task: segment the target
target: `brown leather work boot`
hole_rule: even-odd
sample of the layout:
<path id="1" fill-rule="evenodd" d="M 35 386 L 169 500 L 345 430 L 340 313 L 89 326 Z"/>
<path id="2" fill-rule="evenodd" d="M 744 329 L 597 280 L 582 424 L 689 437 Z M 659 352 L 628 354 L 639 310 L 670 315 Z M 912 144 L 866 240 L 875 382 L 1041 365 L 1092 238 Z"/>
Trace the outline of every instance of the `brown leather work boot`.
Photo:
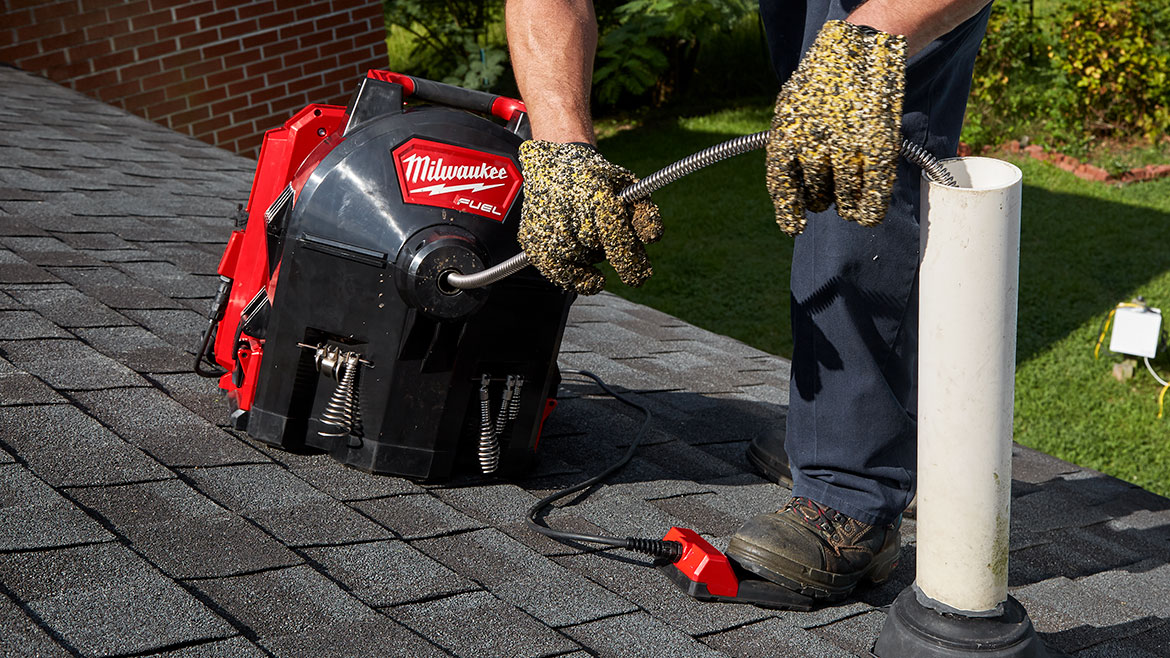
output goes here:
<path id="1" fill-rule="evenodd" d="M 745 523 L 732 537 L 726 554 L 743 568 L 768 580 L 821 601 L 830 602 L 843 599 L 863 580 L 875 583 L 884 582 L 897 564 L 900 547 L 899 523 L 877 526 L 865 524 L 806 498 L 794 497 L 781 511 L 757 516 Z"/>
<path id="2" fill-rule="evenodd" d="M 768 479 L 791 489 L 793 485 L 793 479 L 787 455 L 784 448 L 785 435 L 784 427 L 770 429 L 768 433 L 753 437 L 746 452 L 747 459 L 758 471 Z"/>

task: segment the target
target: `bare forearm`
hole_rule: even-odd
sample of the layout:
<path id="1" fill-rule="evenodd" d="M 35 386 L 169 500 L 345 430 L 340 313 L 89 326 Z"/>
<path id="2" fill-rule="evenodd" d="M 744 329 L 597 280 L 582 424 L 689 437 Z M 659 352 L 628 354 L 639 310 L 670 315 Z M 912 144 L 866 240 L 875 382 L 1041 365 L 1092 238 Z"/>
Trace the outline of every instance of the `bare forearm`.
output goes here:
<path id="1" fill-rule="evenodd" d="M 508 0 L 506 7 L 506 26 L 513 68 L 522 98 L 527 106 L 535 138 L 563 142 L 593 142 L 594 138 L 589 109 L 592 68 L 597 42 L 597 27 L 592 2 L 588 0 Z"/>
<path id="2" fill-rule="evenodd" d="M 868 0 L 849 16 L 849 22 L 859 25 L 866 25 L 885 32 L 907 36 L 907 55 L 918 52 L 935 39 L 945 34 L 981 10 L 991 0 Z"/>

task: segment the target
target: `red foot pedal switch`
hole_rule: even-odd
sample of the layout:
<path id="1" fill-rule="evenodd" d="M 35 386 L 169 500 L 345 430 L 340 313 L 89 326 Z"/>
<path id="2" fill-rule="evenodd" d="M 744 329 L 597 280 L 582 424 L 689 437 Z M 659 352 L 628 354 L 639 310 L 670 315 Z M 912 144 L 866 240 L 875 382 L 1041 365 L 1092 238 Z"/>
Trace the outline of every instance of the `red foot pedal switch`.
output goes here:
<path id="1" fill-rule="evenodd" d="M 714 547 L 693 530 L 673 526 L 662 540 L 676 542 L 682 545 L 682 554 L 678 560 L 657 567 L 687 594 L 699 600 L 754 604 L 764 607 L 806 611 L 814 607 L 813 599 L 765 580 L 753 576 L 735 567 L 724 554 Z"/>

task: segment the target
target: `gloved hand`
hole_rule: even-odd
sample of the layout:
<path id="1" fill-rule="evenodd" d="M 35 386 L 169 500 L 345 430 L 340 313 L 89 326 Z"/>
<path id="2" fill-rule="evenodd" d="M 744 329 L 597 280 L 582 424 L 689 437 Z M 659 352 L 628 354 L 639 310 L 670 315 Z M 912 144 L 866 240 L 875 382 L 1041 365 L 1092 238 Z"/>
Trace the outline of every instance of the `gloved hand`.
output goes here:
<path id="1" fill-rule="evenodd" d="M 530 140 L 520 145 L 519 154 L 525 180 L 525 196 L 518 239 L 531 262 L 544 276 L 555 284 L 582 294 L 596 294 L 604 288 L 604 276 L 593 264 L 607 259 L 625 284 L 640 286 L 653 272 L 643 245 L 660 239 L 663 229 L 657 206 L 647 198 L 630 204 L 621 200 L 616 194 L 637 180 L 631 172 L 609 162 L 588 145 Z"/>
<path id="2" fill-rule="evenodd" d="M 902 137 L 900 132 L 906 60 L 906 38 L 835 20 L 826 23 L 794 73 L 778 94 L 766 160 L 766 182 L 775 206 L 777 224 L 792 237 L 804 231 L 806 210 L 819 213 L 835 201 L 840 217 L 868 226 L 879 223 L 886 213 L 892 191 Z"/>

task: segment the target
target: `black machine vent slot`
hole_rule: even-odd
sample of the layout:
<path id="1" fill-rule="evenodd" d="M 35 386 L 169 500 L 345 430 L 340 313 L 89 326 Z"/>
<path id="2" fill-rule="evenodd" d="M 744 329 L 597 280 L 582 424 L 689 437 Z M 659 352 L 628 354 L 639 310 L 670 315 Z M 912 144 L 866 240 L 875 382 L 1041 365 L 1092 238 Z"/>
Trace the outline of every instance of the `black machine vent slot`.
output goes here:
<path id="1" fill-rule="evenodd" d="M 271 303 L 265 288 L 261 288 L 249 303 L 242 309 L 240 324 L 244 333 L 254 338 L 262 340 L 266 339 L 266 330 L 271 308 Z"/>
<path id="2" fill-rule="evenodd" d="M 288 218 L 296 195 L 290 183 L 278 196 L 265 212 L 268 263 L 270 276 L 275 272 L 280 256 Z"/>
<path id="3" fill-rule="evenodd" d="M 319 252 L 343 258 L 375 267 L 384 268 L 389 258 L 387 253 L 374 250 L 306 233 L 300 240 L 305 247 Z"/>

